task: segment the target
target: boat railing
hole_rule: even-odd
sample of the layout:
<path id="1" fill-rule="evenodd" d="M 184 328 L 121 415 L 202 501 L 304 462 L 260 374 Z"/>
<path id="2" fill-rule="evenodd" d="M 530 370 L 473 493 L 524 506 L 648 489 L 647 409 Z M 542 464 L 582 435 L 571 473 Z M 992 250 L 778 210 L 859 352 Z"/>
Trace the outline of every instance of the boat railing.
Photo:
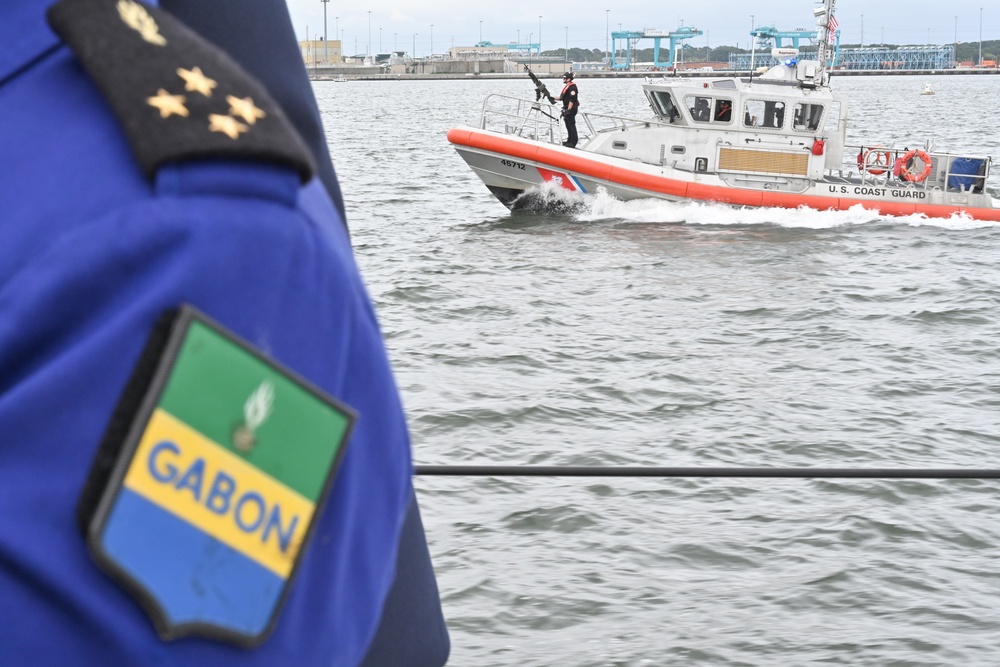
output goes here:
<path id="1" fill-rule="evenodd" d="M 985 189 L 991 166 L 991 157 L 983 155 L 964 155 L 924 149 L 915 149 L 876 145 L 846 145 L 845 150 L 844 169 L 838 170 L 839 175 L 853 177 L 855 172 L 863 184 L 886 185 L 896 183 L 906 186 L 929 190 L 937 189 L 958 192 L 983 193 Z M 903 178 L 903 169 L 912 175 L 910 179 Z"/>
<path id="2" fill-rule="evenodd" d="M 627 117 L 585 112 L 581 114 L 585 121 L 592 135 L 600 133 L 619 131 L 632 127 L 638 127 L 642 126 L 649 127 L 655 125 L 668 126 L 668 124 L 657 119 L 636 119 Z"/>
<path id="3" fill-rule="evenodd" d="M 558 144 L 562 144 L 564 135 L 564 127 L 561 121 L 560 108 L 541 101 L 494 93 L 489 95 L 483 103 L 480 126 L 484 130 L 491 130 L 524 138 Z M 583 143 L 600 133 L 617 131 L 633 126 L 666 125 L 654 119 L 635 119 L 604 114 L 583 112 L 578 116 L 583 122 L 584 127 L 580 128 L 580 142 Z"/>
<path id="4" fill-rule="evenodd" d="M 517 136 L 523 138 L 561 144 L 563 140 L 562 126 L 556 108 L 540 101 L 494 93 L 487 96 L 483 104 L 480 126 L 483 130 L 501 131 L 505 134 Z"/>

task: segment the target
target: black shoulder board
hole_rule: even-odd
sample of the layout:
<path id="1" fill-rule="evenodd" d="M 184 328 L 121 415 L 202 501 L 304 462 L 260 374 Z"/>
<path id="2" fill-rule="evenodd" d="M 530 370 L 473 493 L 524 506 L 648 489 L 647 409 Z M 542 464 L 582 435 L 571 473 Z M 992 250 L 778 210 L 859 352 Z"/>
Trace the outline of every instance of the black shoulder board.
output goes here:
<path id="1" fill-rule="evenodd" d="M 71 48 L 117 114 L 144 173 L 150 178 L 165 163 L 204 158 L 216 158 L 270 161 L 294 167 L 305 183 L 314 174 L 313 162 L 299 135 L 266 90 L 221 50 L 204 40 L 167 12 L 132 0 L 63 0 L 49 9 L 48 20 L 53 29 Z"/>

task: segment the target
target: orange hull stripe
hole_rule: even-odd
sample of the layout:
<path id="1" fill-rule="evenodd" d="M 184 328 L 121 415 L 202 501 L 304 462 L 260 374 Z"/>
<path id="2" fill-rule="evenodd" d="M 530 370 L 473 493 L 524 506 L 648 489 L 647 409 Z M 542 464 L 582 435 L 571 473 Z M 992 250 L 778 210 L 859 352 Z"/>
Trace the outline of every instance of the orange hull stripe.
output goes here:
<path id="1" fill-rule="evenodd" d="M 818 210 L 846 210 L 859 204 L 864 208 L 884 215 L 903 216 L 918 213 L 931 217 L 946 218 L 957 213 L 963 213 L 979 220 L 1000 222 L 1000 209 L 958 207 L 949 205 L 932 205 L 885 201 L 878 201 L 746 190 L 683 181 L 636 172 L 554 150 L 542 145 L 527 144 L 504 137 L 477 130 L 455 128 L 448 132 L 447 139 L 453 144 L 500 153 L 511 157 L 534 161 L 581 175 L 645 191 L 654 192 L 680 198 L 757 207 L 797 208 L 803 206 Z"/>

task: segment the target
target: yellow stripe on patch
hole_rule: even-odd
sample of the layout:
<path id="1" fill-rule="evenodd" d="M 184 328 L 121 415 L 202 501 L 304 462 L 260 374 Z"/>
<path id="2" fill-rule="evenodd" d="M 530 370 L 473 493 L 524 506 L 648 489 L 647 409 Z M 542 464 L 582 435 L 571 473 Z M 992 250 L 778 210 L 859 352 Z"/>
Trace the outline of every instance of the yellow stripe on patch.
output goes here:
<path id="1" fill-rule="evenodd" d="M 314 503 L 204 436 L 158 407 L 148 425 L 124 480 L 124 486 L 286 579 L 291 570 L 314 511 Z"/>

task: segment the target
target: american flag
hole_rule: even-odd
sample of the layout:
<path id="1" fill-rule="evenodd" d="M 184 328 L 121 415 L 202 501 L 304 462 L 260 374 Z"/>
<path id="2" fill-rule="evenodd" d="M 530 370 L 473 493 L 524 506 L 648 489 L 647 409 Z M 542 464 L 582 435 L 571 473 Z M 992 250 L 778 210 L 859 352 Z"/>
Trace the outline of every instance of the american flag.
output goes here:
<path id="1" fill-rule="evenodd" d="M 835 17 L 831 15 L 828 24 L 828 40 L 830 44 L 835 44 L 835 36 L 836 30 L 839 25 L 838 21 Z"/>

